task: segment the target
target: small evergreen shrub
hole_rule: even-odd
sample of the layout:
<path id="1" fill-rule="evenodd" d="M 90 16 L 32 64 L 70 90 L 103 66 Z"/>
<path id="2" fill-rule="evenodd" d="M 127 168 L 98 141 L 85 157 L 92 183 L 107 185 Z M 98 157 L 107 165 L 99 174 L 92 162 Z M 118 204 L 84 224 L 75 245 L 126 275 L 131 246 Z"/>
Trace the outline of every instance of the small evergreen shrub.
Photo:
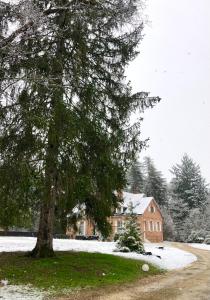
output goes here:
<path id="1" fill-rule="evenodd" d="M 114 242 L 116 242 L 119 238 L 119 233 L 116 233 L 114 236 Z"/>
<path id="2" fill-rule="evenodd" d="M 192 243 L 203 243 L 205 239 L 204 237 L 204 233 L 201 231 L 192 231 L 190 235 L 188 237 L 187 242 Z"/>
<path id="3" fill-rule="evenodd" d="M 210 245 L 210 234 L 208 234 L 205 238 L 204 243 L 208 245 Z"/>
<path id="4" fill-rule="evenodd" d="M 128 216 L 126 220 L 124 228 L 117 241 L 117 247 L 116 251 L 123 252 L 128 252 L 145 253 L 144 248 L 141 236 L 141 233 L 137 223 L 137 218 L 135 214 L 133 212 L 133 208 L 131 205 Z"/>

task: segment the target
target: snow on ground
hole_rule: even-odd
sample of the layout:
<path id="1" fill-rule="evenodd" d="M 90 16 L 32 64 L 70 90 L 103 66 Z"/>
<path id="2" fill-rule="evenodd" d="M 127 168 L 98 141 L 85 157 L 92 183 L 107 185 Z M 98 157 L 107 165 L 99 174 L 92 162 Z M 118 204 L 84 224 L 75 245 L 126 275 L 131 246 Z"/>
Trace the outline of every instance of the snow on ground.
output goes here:
<path id="1" fill-rule="evenodd" d="M 3 300 L 42 300 L 44 297 L 44 293 L 41 291 L 40 290 L 25 286 L 18 286 L 10 285 L 8 286 L 0 287 L 0 299 Z"/>
<path id="2" fill-rule="evenodd" d="M 191 245 L 189 246 L 196 248 L 204 250 L 209 250 L 210 252 L 210 245 L 205 244 L 201 244 L 193 243 L 188 245 Z"/>
<path id="3" fill-rule="evenodd" d="M 67 251 L 71 250 L 73 251 L 96 252 L 110 254 L 121 256 L 128 258 L 138 259 L 146 261 L 150 263 L 154 264 L 163 269 L 170 270 L 182 268 L 192 263 L 197 259 L 195 255 L 179 249 L 165 245 L 163 250 L 156 248 L 162 244 L 157 244 L 145 243 L 145 251 L 152 252 L 153 256 L 147 256 L 135 253 L 125 253 L 113 252 L 116 243 L 112 242 L 86 241 L 62 239 L 54 239 L 54 249 L 58 251 Z M 21 237 L 0 237 L 0 252 L 28 251 L 34 247 L 36 240 L 35 238 Z M 161 256 L 161 259 L 155 256 L 157 255 Z"/>
<path id="4" fill-rule="evenodd" d="M 145 251 L 152 252 L 153 256 L 147 256 L 139 254 L 133 253 L 121 253 L 113 252 L 116 243 L 112 242 L 85 241 L 73 240 L 68 240 L 54 239 L 54 249 L 58 251 L 73 251 L 96 252 L 117 255 L 122 256 L 128 258 L 138 259 L 146 261 L 150 263 L 154 264 L 163 269 L 170 270 L 175 269 L 182 268 L 195 261 L 197 258 L 192 254 L 164 244 L 153 244 L 145 243 Z M 0 300 L 42 300 L 45 298 L 46 294 L 39 290 L 33 288 L 21 286 L 12 286 L 8 285 L 0 288 Z M 0 237 L 0 252 L 31 251 L 35 245 L 36 241 L 36 238 L 21 237 Z M 158 249 L 157 246 L 164 246 L 164 250 Z M 157 255 L 161 256 L 161 259 L 155 256 Z"/>

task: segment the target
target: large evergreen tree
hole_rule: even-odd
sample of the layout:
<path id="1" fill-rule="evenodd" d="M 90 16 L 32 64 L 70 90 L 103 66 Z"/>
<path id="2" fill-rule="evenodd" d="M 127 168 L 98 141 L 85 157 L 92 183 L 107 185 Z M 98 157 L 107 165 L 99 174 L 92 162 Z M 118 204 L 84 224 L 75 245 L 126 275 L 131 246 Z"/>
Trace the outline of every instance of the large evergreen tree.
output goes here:
<path id="1" fill-rule="evenodd" d="M 196 231 L 199 237 L 201 231 L 206 232 L 206 224 L 209 222 L 206 220 L 207 210 L 207 205 L 208 193 L 207 186 L 204 179 L 201 174 L 200 168 L 186 153 L 181 160 L 181 164 L 177 164 L 173 166 L 171 171 L 174 177 L 172 178 L 170 190 L 171 197 L 170 204 L 170 209 L 171 213 L 174 223 L 176 232 L 176 236 L 177 240 L 187 241 L 190 236 L 196 236 Z"/>
<path id="2" fill-rule="evenodd" d="M 181 160 L 181 164 L 177 164 L 172 167 L 171 173 L 173 174 L 172 185 L 172 191 L 174 195 L 178 198 L 183 200 L 183 202 L 187 204 L 189 209 L 196 208 L 201 208 L 206 205 L 208 192 L 206 183 L 204 178 L 202 177 L 199 165 L 197 165 L 186 153 Z"/>
<path id="3" fill-rule="evenodd" d="M 166 206 L 167 204 L 167 186 L 166 181 L 163 177 L 160 171 L 157 170 L 152 159 L 149 157 L 145 157 L 144 162 L 145 175 L 144 188 L 144 193 L 148 196 L 153 196 L 157 202 L 160 206 Z"/>
<path id="4" fill-rule="evenodd" d="M 143 193 L 144 187 L 144 176 L 142 171 L 142 167 L 140 163 L 138 161 L 134 161 L 131 166 L 128 172 L 127 177 L 128 187 L 128 191 L 135 194 L 136 193 Z"/>
<path id="5" fill-rule="evenodd" d="M 189 209 L 187 203 L 185 203 L 182 199 L 178 198 L 174 195 L 173 194 L 171 200 L 170 198 L 169 206 L 169 210 L 171 214 L 173 221 L 174 226 L 174 230 L 175 238 L 179 241 L 185 241 L 186 239 L 186 228 L 185 221 L 186 221 L 189 214 Z"/>
<path id="6" fill-rule="evenodd" d="M 125 171 L 136 153 L 145 144 L 139 140 L 139 124 L 137 123 L 130 127 L 129 122 L 131 114 L 138 109 L 143 112 L 145 108 L 153 106 L 160 99 L 148 97 L 148 93 L 141 92 L 133 94 L 131 88 L 124 75 L 125 68 L 137 54 L 137 47 L 142 37 L 142 22 L 139 17 L 138 0 L 128 0 L 99 1 L 95 0 L 26 0 L 15 4 L 4 5 L 1 1 L 1 13 L 0 51 L 0 102 L 0 192 L 1 210 L 6 211 L 14 206 L 15 212 L 29 211 L 35 203 L 40 206 L 40 219 L 37 243 L 32 253 L 33 257 L 53 256 L 53 228 L 55 207 L 70 212 L 75 205 L 84 203 L 86 207 L 86 214 L 93 219 L 104 235 L 108 234 L 107 216 L 111 215 L 111 208 L 118 200 L 112 191 L 122 189 L 125 184 Z M 18 28 L 11 35 L 9 30 L 12 22 Z"/>

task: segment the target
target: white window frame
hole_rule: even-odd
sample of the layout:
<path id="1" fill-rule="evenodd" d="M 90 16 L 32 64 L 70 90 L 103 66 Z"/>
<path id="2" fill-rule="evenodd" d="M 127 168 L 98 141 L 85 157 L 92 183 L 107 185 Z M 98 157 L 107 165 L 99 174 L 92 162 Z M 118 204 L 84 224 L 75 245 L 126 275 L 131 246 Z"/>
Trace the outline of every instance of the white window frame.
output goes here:
<path id="1" fill-rule="evenodd" d="M 150 232 L 153 232 L 153 221 L 151 219 L 150 223 L 150 227 L 149 225 Z"/>
<path id="2" fill-rule="evenodd" d="M 86 222 L 84 221 L 80 221 L 79 226 L 79 235 L 86 235 Z"/>
<path id="3" fill-rule="evenodd" d="M 116 231 L 117 233 L 121 233 L 124 226 L 124 221 L 122 220 L 117 220 L 116 223 Z M 121 226 L 118 226 L 119 223 L 121 223 Z"/>
<path id="4" fill-rule="evenodd" d="M 147 231 L 147 221 L 144 221 L 144 231 Z"/>
<path id="5" fill-rule="evenodd" d="M 157 231 L 160 232 L 160 222 L 158 220 L 157 225 Z"/>
<path id="6" fill-rule="evenodd" d="M 119 207 L 117 207 L 115 212 L 117 213 L 115 214 L 122 214 L 123 212 L 123 207 L 121 206 Z"/>

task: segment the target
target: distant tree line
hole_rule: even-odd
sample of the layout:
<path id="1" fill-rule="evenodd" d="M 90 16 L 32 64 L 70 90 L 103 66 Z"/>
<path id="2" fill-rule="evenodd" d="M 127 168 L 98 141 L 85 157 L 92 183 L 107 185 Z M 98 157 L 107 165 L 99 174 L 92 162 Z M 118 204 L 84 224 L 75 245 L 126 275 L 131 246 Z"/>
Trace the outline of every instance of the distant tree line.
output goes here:
<path id="1" fill-rule="evenodd" d="M 174 165 L 170 170 L 173 176 L 171 182 L 168 184 L 161 172 L 157 170 L 153 160 L 149 157 L 144 158 L 143 162 L 140 163 L 138 160 L 134 161 L 127 174 L 127 191 L 134 193 L 142 193 L 148 196 L 153 196 L 160 207 L 164 218 L 164 238 L 170 240 L 199 242 L 203 241 L 210 230 L 210 225 L 208 221 L 210 218 L 210 200 L 208 186 L 201 174 L 200 166 L 193 161 L 186 153 L 179 164 Z"/>

